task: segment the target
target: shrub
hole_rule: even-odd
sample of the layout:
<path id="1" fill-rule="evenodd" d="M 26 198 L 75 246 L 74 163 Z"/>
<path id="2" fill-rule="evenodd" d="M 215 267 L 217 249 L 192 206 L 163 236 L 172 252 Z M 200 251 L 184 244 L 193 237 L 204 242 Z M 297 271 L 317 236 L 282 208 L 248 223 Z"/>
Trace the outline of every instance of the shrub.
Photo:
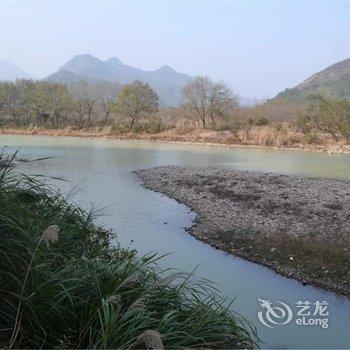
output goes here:
<path id="1" fill-rule="evenodd" d="M 295 122 L 295 125 L 301 132 L 306 133 L 310 133 L 313 127 L 313 122 L 311 116 L 307 115 L 299 115 Z"/>
<path id="2" fill-rule="evenodd" d="M 308 144 L 319 144 L 320 142 L 320 140 L 317 134 L 318 133 L 312 132 L 307 132 L 304 136 L 305 142 Z"/>
<path id="3" fill-rule="evenodd" d="M 148 120 L 145 126 L 145 128 L 146 132 L 151 133 L 158 133 L 165 130 L 165 126 L 163 122 L 159 116 L 151 116 Z"/>
<path id="4" fill-rule="evenodd" d="M 108 126 L 104 126 L 102 129 L 102 133 L 105 134 L 111 134 L 113 130 L 113 126 L 111 125 L 106 125 Z"/>
<path id="5" fill-rule="evenodd" d="M 248 119 L 248 124 L 254 126 L 265 126 L 269 124 L 269 123 L 268 119 L 262 116 L 257 116 Z"/>
<path id="6" fill-rule="evenodd" d="M 248 137 L 253 143 L 254 144 L 264 146 L 270 146 L 275 145 L 276 139 L 276 131 L 272 128 L 265 126 L 261 127 L 253 127 L 249 130 L 248 131 Z"/>

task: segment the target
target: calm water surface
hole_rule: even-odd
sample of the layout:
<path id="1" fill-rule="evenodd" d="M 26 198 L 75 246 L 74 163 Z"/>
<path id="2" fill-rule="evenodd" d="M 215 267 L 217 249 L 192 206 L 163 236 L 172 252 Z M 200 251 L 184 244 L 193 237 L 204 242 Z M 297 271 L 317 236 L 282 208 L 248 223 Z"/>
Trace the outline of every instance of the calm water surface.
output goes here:
<path id="1" fill-rule="evenodd" d="M 123 246 L 130 246 L 137 249 L 140 254 L 156 251 L 162 254 L 171 253 L 163 259 L 161 265 L 175 267 L 190 272 L 198 265 L 197 274 L 210 279 L 218 283 L 223 294 L 236 298 L 232 308 L 242 314 L 256 325 L 259 335 L 266 342 L 262 347 L 277 348 L 350 348 L 350 302 L 346 299 L 309 286 L 303 286 L 298 282 L 280 276 L 268 269 L 216 250 L 205 244 L 196 240 L 185 232 L 185 227 L 190 226 L 194 216 L 186 207 L 164 196 L 142 188 L 137 178 L 132 174 L 133 170 L 163 165 L 204 166 L 233 169 L 239 169 L 336 178 L 350 180 L 350 155 L 332 155 L 299 151 L 288 151 L 253 149 L 229 149 L 200 146 L 175 145 L 158 143 L 59 138 L 26 136 L 0 136 L 1 146 L 7 145 L 14 149 L 20 147 L 20 156 L 30 159 L 49 156 L 55 157 L 43 162 L 20 165 L 23 171 L 34 174 L 46 174 L 62 177 L 70 182 L 55 183 L 65 192 L 75 189 L 72 200 L 89 209 L 93 203 L 106 208 L 107 214 L 98 220 L 105 226 L 112 228 L 118 233 L 118 239 Z M 293 323 L 271 329 L 259 323 L 257 315 L 260 308 L 257 298 L 286 302 L 295 311 L 295 302 L 308 300 L 313 302 L 319 300 L 329 301 L 329 329 L 312 326 L 298 326 Z"/>

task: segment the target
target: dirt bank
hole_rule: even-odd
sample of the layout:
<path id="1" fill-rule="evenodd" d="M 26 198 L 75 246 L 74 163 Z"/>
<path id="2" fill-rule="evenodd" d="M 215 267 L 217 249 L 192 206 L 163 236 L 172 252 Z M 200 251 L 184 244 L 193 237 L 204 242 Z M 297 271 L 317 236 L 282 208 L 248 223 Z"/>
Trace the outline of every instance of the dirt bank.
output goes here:
<path id="1" fill-rule="evenodd" d="M 167 195 L 190 207 L 197 213 L 197 217 L 189 232 L 199 239 L 215 247 L 269 267 L 283 275 L 296 279 L 305 284 L 312 284 L 350 296 L 350 182 L 322 179 L 305 178 L 282 175 L 213 169 L 187 168 L 170 166 L 138 171 L 137 174 L 145 187 Z"/>
<path id="2" fill-rule="evenodd" d="M 115 140 L 128 140 L 151 141 L 179 144 L 200 145 L 205 145 L 218 147 L 233 148 L 241 147 L 248 148 L 281 149 L 298 150 L 322 152 L 337 154 L 350 153 L 350 145 L 346 144 L 342 141 L 336 142 L 327 142 L 324 144 L 307 144 L 298 142 L 281 145 L 267 145 L 258 140 L 246 140 L 244 141 L 235 139 L 233 133 L 229 131 L 194 130 L 189 132 L 182 132 L 173 129 L 154 134 L 143 132 L 134 132 L 114 133 L 107 131 L 93 129 L 89 130 L 57 129 L 14 129 L 4 128 L 0 130 L 0 135 L 33 135 L 40 136 L 63 137 L 100 138 Z"/>

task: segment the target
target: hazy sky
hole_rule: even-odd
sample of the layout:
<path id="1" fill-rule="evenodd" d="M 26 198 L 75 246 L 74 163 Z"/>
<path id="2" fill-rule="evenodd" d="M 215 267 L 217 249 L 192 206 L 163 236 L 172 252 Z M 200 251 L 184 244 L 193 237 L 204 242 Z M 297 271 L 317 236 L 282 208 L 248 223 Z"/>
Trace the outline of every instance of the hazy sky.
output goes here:
<path id="1" fill-rule="evenodd" d="M 342 2 L 333 1 L 329 2 L 198 2 L 93 2 L 89 1 L 27 2 L 0 2 L 0 58 L 14 63 L 38 78 L 50 74 L 75 54 L 90 53 L 102 59 L 116 56 L 129 65 L 152 71 L 165 63 L 181 72 L 193 75 L 202 74 L 228 82 L 238 94 L 249 97 L 270 97 L 287 87 L 292 87 L 313 73 L 337 61 L 350 57 L 350 1 Z"/>

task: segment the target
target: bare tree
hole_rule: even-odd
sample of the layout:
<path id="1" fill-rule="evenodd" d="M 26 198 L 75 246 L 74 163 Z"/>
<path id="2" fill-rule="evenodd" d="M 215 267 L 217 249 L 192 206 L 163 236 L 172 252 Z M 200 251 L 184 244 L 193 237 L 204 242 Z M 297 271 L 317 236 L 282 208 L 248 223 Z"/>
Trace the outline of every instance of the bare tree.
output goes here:
<path id="1" fill-rule="evenodd" d="M 197 120 L 198 126 L 205 129 L 207 126 L 207 120 L 210 116 L 212 126 L 215 126 L 216 120 L 217 117 L 222 116 L 230 109 L 234 107 L 238 104 L 238 98 L 234 95 L 229 87 L 225 83 L 221 82 L 217 83 L 213 81 L 208 77 L 198 76 L 187 84 L 182 90 L 182 97 L 183 107 L 193 115 Z"/>
<path id="2" fill-rule="evenodd" d="M 237 107 L 239 103 L 239 99 L 238 96 L 233 94 L 231 89 L 226 84 L 222 82 L 212 83 L 211 91 L 210 96 L 210 103 L 209 114 L 211 119 L 211 123 L 212 127 L 215 127 L 217 117 L 223 117 L 233 109 Z"/>
<path id="3" fill-rule="evenodd" d="M 98 98 L 96 84 L 84 81 L 79 81 L 72 84 L 70 91 L 73 97 L 74 103 L 80 119 L 83 119 L 85 114 L 87 121 L 87 127 L 90 128 L 91 126 L 91 118 L 94 111 L 95 104 L 97 103 Z"/>
<path id="4" fill-rule="evenodd" d="M 120 87 L 117 83 L 113 83 L 105 81 L 101 81 L 101 82 L 96 83 L 96 90 L 98 102 L 99 102 L 102 108 L 104 119 L 102 124 L 107 125 L 109 121 L 109 116 L 111 115 L 116 100 L 117 94 L 120 89 Z"/>

